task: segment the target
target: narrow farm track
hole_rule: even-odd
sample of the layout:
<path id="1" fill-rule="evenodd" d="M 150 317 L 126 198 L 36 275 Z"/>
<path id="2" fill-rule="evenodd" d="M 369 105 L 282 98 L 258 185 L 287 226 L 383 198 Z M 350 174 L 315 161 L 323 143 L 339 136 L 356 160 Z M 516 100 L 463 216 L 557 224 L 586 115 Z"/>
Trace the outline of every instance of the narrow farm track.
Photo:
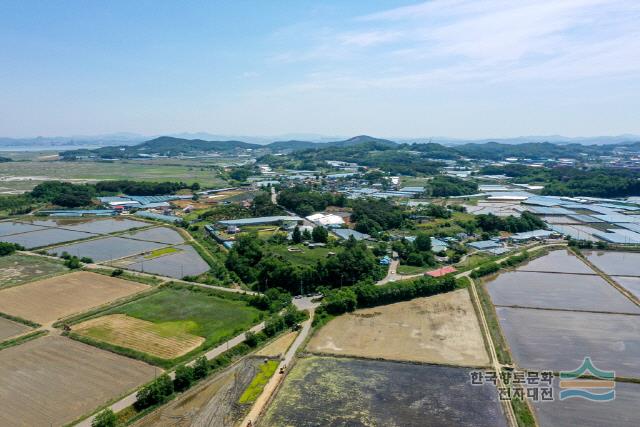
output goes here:
<path id="1" fill-rule="evenodd" d="M 275 393 L 286 376 L 290 368 L 297 351 L 306 340 L 309 334 L 315 313 L 314 309 L 309 309 L 310 318 L 302 324 L 302 329 L 297 337 L 281 361 L 274 375 L 272 376 L 260 395 L 243 421 L 240 426 L 256 425 L 259 418 L 263 414 L 269 403 L 275 395 Z M 285 373 L 280 375 L 281 370 Z"/>
<path id="2" fill-rule="evenodd" d="M 477 292 L 475 280 L 468 278 L 471 282 L 470 288 L 474 303 L 478 308 L 477 312 L 478 312 L 481 328 L 485 336 L 492 366 L 495 372 L 498 373 L 502 371 L 502 366 L 499 361 L 495 347 L 490 332 L 489 327 Z M 517 420 L 512 407 L 509 401 L 501 401 L 504 413 L 510 426 L 517 427 Z M 498 387 L 505 387 L 501 375 L 497 375 L 498 383 Z"/>

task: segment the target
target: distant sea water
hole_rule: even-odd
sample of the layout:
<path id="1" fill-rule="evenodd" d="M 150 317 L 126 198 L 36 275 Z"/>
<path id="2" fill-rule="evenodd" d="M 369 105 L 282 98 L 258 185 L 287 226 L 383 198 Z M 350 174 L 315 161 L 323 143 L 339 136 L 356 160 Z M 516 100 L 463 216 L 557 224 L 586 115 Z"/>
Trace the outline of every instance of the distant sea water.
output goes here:
<path id="1" fill-rule="evenodd" d="M 23 145 L 13 146 L 9 145 L 5 146 L 0 146 L 0 151 L 5 152 L 19 152 L 48 151 L 60 151 L 82 149 L 82 148 L 91 149 L 99 148 L 99 145 Z"/>

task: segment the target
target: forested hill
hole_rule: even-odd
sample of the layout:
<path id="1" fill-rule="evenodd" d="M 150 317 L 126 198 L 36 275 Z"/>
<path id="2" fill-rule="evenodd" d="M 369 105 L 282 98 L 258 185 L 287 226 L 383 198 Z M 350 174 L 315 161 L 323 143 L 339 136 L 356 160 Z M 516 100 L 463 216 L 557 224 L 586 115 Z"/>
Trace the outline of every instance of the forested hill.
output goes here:
<path id="1" fill-rule="evenodd" d="M 137 158 L 155 154 L 168 156 L 187 155 L 215 152 L 232 153 L 248 149 L 272 152 L 314 152 L 313 156 L 306 153 L 306 158 L 313 157 L 322 158 L 337 151 L 353 160 L 363 152 L 394 150 L 404 154 L 408 151 L 420 152 L 422 157 L 436 159 L 455 159 L 463 157 L 478 159 L 500 160 L 509 157 L 527 158 L 543 160 L 557 157 L 576 158 L 610 154 L 616 151 L 640 151 L 640 141 L 628 144 L 590 145 L 571 144 L 562 145 L 545 142 L 540 143 L 506 144 L 491 142 L 480 144 L 470 143 L 454 147 L 450 147 L 435 143 L 417 144 L 398 144 L 390 140 L 361 135 L 349 139 L 323 143 L 316 143 L 308 141 L 278 141 L 266 145 L 254 144 L 241 141 L 209 141 L 198 139 L 186 139 L 164 136 L 131 146 L 116 146 L 104 147 L 91 150 L 86 149 L 61 152 L 62 157 L 70 159 L 80 156 L 102 158 Z"/>

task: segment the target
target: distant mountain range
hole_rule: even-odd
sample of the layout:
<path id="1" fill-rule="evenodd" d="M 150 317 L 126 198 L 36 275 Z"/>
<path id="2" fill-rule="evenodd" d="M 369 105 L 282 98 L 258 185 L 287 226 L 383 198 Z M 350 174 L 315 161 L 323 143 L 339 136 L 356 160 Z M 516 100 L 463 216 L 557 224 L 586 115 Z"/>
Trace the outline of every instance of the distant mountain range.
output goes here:
<path id="1" fill-rule="evenodd" d="M 335 145 L 357 143 L 358 138 L 369 138 L 379 141 L 413 144 L 422 144 L 432 142 L 447 146 L 455 146 L 467 144 L 483 144 L 489 142 L 494 142 L 513 145 L 527 143 L 549 142 L 556 144 L 606 145 L 631 143 L 640 141 L 640 136 L 629 134 L 614 136 L 582 137 L 566 137 L 557 135 L 541 136 L 526 136 L 507 138 L 466 139 L 442 137 L 394 138 L 392 140 L 361 136 L 349 139 L 337 136 L 333 137 L 315 134 L 291 134 L 269 137 L 218 135 L 199 132 L 197 133 L 182 133 L 166 135 L 181 140 L 196 140 L 206 142 L 218 141 L 223 142 L 234 141 L 258 146 L 263 145 L 269 145 L 272 150 L 294 150 L 310 148 L 316 148 L 324 144 Z M 41 150 L 83 148 L 94 148 L 114 146 L 130 146 L 157 140 L 166 136 L 151 137 L 133 133 L 116 133 L 111 134 L 88 136 L 81 135 L 61 137 L 10 138 L 0 136 L 0 149 L 31 150 L 37 149 Z"/>
<path id="2" fill-rule="evenodd" d="M 133 158 L 154 155 L 176 156 L 181 155 L 190 155 L 213 152 L 232 152 L 240 150 L 267 150 L 273 152 L 291 151 L 330 147 L 343 148 L 368 143 L 373 143 L 385 147 L 393 147 L 398 145 L 393 141 L 362 135 L 344 140 L 325 142 L 316 142 L 292 140 L 288 141 L 279 141 L 264 145 L 235 140 L 221 141 L 210 141 L 198 139 L 188 139 L 164 136 L 133 145 L 120 145 L 103 147 L 92 149 L 79 149 L 65 151 L 61 153 L 63 157 L 79 157 L 92 156 L 102 158 Z"/>

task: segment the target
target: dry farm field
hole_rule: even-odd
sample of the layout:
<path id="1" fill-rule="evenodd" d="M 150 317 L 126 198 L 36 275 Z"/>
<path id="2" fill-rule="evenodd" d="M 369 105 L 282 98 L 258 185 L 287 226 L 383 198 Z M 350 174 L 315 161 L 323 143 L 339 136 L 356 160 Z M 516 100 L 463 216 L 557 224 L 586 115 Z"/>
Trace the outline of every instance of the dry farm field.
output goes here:
<path id="1" fill-rule="evenodd" d="M 467 289 L 462 289 L 449 293 L 361 310 L 335 318 L 316 333 L 307 346 L 308 351 L 318 353 L 391 360 L 449 364 L 467 366 L 487 366 L 489 361 L 475 311 Z"/>
<path id="2" fill-rule="evenodd" d="M 5 340 L 22 334 L 30 330 L 31 328 L 27 326 L 2 317 L 0 317 L 0 342 Z"/>
<path id="3" fill-rule="evenodd" d="M 36 280 L 64 273 L 69 270 L 63 266 L 62 262 L 44 257 L 33 256 L 17 253 L 11 255 L 0 257 L 0 289 L 22 284 Z"/>
<path id="4" fill-rule="evenodd" d="M 68 274 L 54 277 L 22 285 L 0 290 L 0 312 L 16 316 L 42 324 L 50 323 L 64 317 L 90 309 L 120 298 L 146 290 L 150 286 L 89 272 L 75 272 Z"/>
<path id="5" fill-rule="evenodd" d="M 122 314 L 113 314 L 88 320 L 72 327 L 73 331 L 81 335 L 100 341 L 105 341 L 117 346 L 129 348 L 164 359 L 173 359 L 189 352 L 201 345 L 205 339 L 196 335 L 170 327 L 168 328 L 161 324 L 157 324 Z"/>
<path id="6" fill-rule="evenodd" d="M 159 371 L 155 368 L 142 362 L 130 359 L 59 336 L 46 336 L 0 351 L 0 425 L 4 427 L 19 426 L 55 426 L 64 425 L 94 410 L 114 398 L 127 392 L 152 379 Z"/>
<path id="7" fill-rule="evenodd" d="M 256 356 L 276 357 L 281 355 L 285 353 L 294 341 L 298 334 L 297 332 L 290 332 L 283 335 L 261 349 L 256 352 Z"/>

